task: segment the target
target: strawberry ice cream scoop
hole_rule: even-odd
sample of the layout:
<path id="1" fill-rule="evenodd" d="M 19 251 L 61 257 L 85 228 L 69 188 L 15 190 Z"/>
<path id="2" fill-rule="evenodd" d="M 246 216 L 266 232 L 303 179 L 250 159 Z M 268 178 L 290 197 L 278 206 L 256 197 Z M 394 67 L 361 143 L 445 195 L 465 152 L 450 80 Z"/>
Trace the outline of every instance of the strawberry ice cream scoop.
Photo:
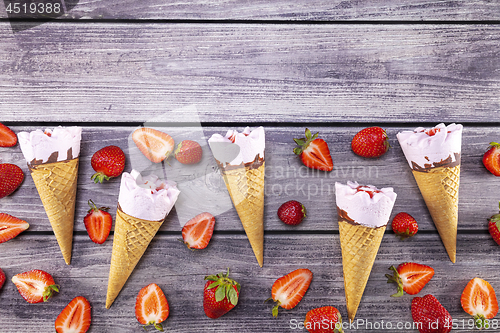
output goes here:
<path id="1" fill-rule="evenodd" d="M 397 134 L 398 140 L 409 164 L 412 169 L 418 171 L 425 171 L 430 169 L 444 166 L 448 167 L 452 167 L 460 164 L 461 147 L 463 126 L 460 124 L 451 124 L 447 126 L 441 123 L 434 127 L 429 129 L 421 127 L 416 128 L 414 131 L 404 131 Z"/>
<path id="2" fill-rule="evenodd" d="M 164 219 L 171 210 L 175 203 L 180 192 L 177 188 L 175 183 L 158 179 L 156 175 L 142 176 L 137 170 L 132 170 L 131 173 L 124 172 L 122 175 L 118 202 L 123 212 L 131 216 L 142 219 L 152 221 L 159 221 Z"/>
<path id="3" fill-rule="evenodd" d="M 364 186 L 357 183 L 348 181 L 346 185 L 337 182 L 335 183 L 336 197 L 336 204 L 340 216 L 352 223 L 359 224 L 369 227 L 375 228 L 387 225 L 396 199 L 397 195 L 392 188 L 387 188 L 377 189 L 375 186 L 369 185 Z"/>
<path id="4" fill-rule="evenodd" d="M 241 134 L 235 130 L 229 130 L 224 137 L 219 134 L 213 134 L 208 141 L 215 158 L 222 166 L 226 166 L 228 164 L 234 166 L 251 163 L 257 160 L 264 160 L 265 142 L 265 134 L 264 129 L 262 126 L 252 130 L 247 126 Z"/>
<path id="5" fill-rule="evenodd" d="M 30 165 L 34 165 L 44 163 L 52 163 L 60 161 L 69 160 L 79 157 L 82 127 L 62 127 L 60 126 L 53 129 L 47 129 L 43 131 L 39 129 L 31 132 L 22 132 L 18 133 L 18 137 L 21 150 L 26 160 Z"/>

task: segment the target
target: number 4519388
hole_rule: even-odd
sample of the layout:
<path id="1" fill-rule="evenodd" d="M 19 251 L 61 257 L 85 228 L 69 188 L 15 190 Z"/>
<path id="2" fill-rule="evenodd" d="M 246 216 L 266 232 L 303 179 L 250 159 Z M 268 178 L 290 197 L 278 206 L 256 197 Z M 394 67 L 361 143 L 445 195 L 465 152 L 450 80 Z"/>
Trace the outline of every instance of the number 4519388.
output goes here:
<path id="1" fill-rule="evenodd" d="M 60 2 L 23 2 L 11 2 L 6 5 L 6 12 L 11 16 L 16 15 L 22 16 L 23 14 L 31 17 L 40 15 L 44 17 L 52 15 L 56 15 L 60 14 L 63 10 Z"/>

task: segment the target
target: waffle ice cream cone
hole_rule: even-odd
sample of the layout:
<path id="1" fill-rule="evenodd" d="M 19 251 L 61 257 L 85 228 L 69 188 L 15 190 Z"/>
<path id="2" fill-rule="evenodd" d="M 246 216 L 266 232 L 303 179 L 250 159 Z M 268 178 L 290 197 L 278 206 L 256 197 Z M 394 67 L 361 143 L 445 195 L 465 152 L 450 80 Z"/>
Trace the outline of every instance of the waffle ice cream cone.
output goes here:
<path id="1" fill-rule="evenodd" d="M 375 228 L 352 224 L 347 221 L 339 219 L 339 228 L 342 257 L 343 272 L 347 311 L 350 321 L 354 320 L 360 302 L 368 280 L 386 228 L 386 226 Z"/>
<path id="2" fill-rule="evenodd" d="M 247 126 L 241 134 L 235 130 L 229 130 L 224 138 L 221 134 L 213 134 L 208 141 L 213 154 L 222 173 L 224 181 L 250 243 L 253 251 L 260 267 L 263 267 L 264 231 L 264 190 L 265 168 L 265 134 L 263 126 L 252 130 Z"/>
<path id="3" fill-rule="evenodd" d="M 236 168 L 222 168 L 223 178 L 239 217 L 241 221 L 254 253 L 260 267 L 263 267 L 263 253 L 264 231 L 263 214 L 264 216 L 264 188 L 265 162 L 261 162 L 263 163 L 257 168 L 247 166 Z"/>
<path id="4" fill-rule="evenodd" d="M 458 224 L 458 195 L 460 175 L 460 165 L 453 167 L 440 167 L 429 170 L 428 172 L 412 171 L 421 193 L 448 254 L 451 261 L 455 264 L 456 260 L 457 226 Z"/>
<path id="5" fill-rule="evenodd" d="M 154 237 L 174 205 L 180 192 L 177 188 L 175 183 L 158 179 L 156 175 L 142 176 L 137 170 L 133 170 L 129 173 L 125 172 L 122 174 L 114 232 L 112 253 L 105 307 L 109 309 L 118 295 Z"/>
<path id="6" fill-rule="evenodd" d="M 72 254 L 72 246 L 76 195 L 81 135 L 82 129 L 78 127 L 59 127 L 53 129 L 37 130 L 29 132 L 22 132 L 18 133 L 19 144 L 42 202 L 66 264 L 70 265 Z"/>
<path id="7" fill-rule="evenodd" d="M 150 221 L 136 218 L 125 213 L 118 206 L 116 217 L 111 263 L 108 282 L 108 287 L 105 307 L 109 309 L 121 290 L 146 250 L 149 244 L 161 226 L 164 221 Z"/>
<path id="8" fill-rule="evenodd" d="M 50 222 L 65 261 L 69 265 L 71 260 L 75 206 L 77 182 L 79 158 L 52 163 L 45 163 L 32 166 L 29 166 L 30 172 Z"/>
<path id="9" fill-rule="evenodd" d="M 397 137 L 431 216 L 451 261 L 456 263 L 457 230 L 458 224 L 458 195 L 460 175 L 461 151 L 461 146 L 463 126 L 459 124 L 451 124 L 447 126 L 441 123 L 430 129 L 419 127 L 412 131 L 405 131 L 398 133 Z"/>
<path id="10" fill-rule="evenodd" d="M 363 186 L 355 182 L 347 182 L 347 185 L 335 183 L 339 231 L 339 235 L 341 247 L 346 304 L 349 320 L 353 322 L 360 303 L 383 237 L 397 196 L 391 188 L 377 189 L 374 185 Z"/>

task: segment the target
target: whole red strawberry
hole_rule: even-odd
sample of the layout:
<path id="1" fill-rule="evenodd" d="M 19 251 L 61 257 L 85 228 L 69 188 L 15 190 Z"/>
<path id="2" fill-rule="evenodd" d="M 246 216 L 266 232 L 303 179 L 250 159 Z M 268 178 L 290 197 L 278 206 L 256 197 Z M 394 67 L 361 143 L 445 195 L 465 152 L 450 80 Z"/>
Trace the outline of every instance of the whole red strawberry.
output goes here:
<path id="1" fill-rule="evenodd" d="M 362 130 L 355 135 L 351 143 L 351 147 L 354 153 L 360 156 L 368 158 L 374 158 L 379 157 L 386 153 L 390 146 L 388 141 L 388 137 L 386 132 L 382 128 L 378 127 L 370 127 Z"/>
<path id="2" fill-rule="evenodd" d="M 84 218 L 84 224 L 90 238 L 94 243 L 98 244 L 102 244 L 106 240 L 109 235 L 112 225 L 112 216 L 106 211 L 110 208 L 106 207 L 102 207 L 98 208 L 92 200 L 87 201 L 90 207 L 90 209 L 87 214 Z"/>
<path id="3" fill-rule="evenodd" d="M 403 240 L 413 236 L 417 233 L 418 229 L 418 225 L 415 219 L 410 215 L 404 212 L 402 212 L 397 214 L 394 218 L 392 222 L 392 228 L 396 235 L 400 237 Z"/>
<path id="4" fill-rule="evenodd" d="M 6 278 L 5 274 L 1 268 L 0 269 L 0 290 L 1 290 L 6 280 Z"/>
<path id="5" fill-rule="evenodd" d="M 316 308 L 309 311 L 306 315 L 304 323 L 304 327 L 306 328 L 309 333 L 342 333 L 342 319 L 339 311 L 335 307 L 331 306 L 323 306 L 325 307 Z"/>
<path id="6" fill-rule="evenodd" d="M 452 318 L 449 313 L 434 296 L 429 294 L 423 297 L 424 298 L 418 297 L 413 298 L 411 305 L 411 311 L 413 320 L 420 333 L 447 333 L 451 331 L 452 327 Z"/>
<path id="7" fill-rule="evenodd" d="M 204 289 L 203 307 L 206 315 L 210 318 L 215 319 L 220 317 L 232 309 L 237 305 L 240 291 L 240 284 L 229 278 L 229 268 L 226 274 L 222 273 L 205 277 L 206 283 Z"/>
<path id="8" fill-rule="evenodd" d="M 0 165 L 0 199 L 11 194 L 19 187 L 24 179 L 24 174 L 21 168 L 13 164 L 5 163 Z"/>
<path id="9" fill-rule="evenodd" d="M 119 176 L 123 172 L 125 164 L 125 154 L 119 147 L 111 145 L 103 148 L 94 153 L 91 159 L 91 163 L 92 167 L 96 172 L 91 178 L 96 183 L 101 183 L 105 180 L 109 180 L 111 178 Z"/>
<path id="10" fill-rule="evenodd" d="M 488 224 L 488 228 L 489 232 L 497 244 L 500 245 L 500 213 L 492 216 L 488 219 L 489 223 Z M 499 207 L 500 209 L 500 205 L 499 203 Z"/>
<path id="11" fill-rule="evenodd" d="M 294 139 L 295 143 L 301 146 L 294 148 L 293 152 L 297 155 L 299 155 L 303 164 L 308 167 L 314 169 L 325 171 L 333 171 L 333 163 L 327 143 L 322 139 L 318 138 L 319 133 L 312 135 L 311 131 L 306 128 L 305 133 L 305 138 Z"/>
<path id="12" fill-rule="evenodd" d="M 277 214 L 280 220 L 289 225 L 298 225 L 306 216 L 306 209 L 300 202 L 293 200 L 284 203 L 278 208 Z"/>
<path id="13" fill-rule="evenodd" d="M 202 155 L 202 149 L 199 143 L 191 140 L 185 140 L 179 143 L 175 151 L 175 157 L 180 163 L 185 164 L 195 164 L 201 161 Z"/>
<path id="14" fill-rule="evenodd" d="M 8 127 L 0 123 L 0 147 L 11 147 L 16 145 L 17 141 L 17 137 L 15 133 Z"/>
<path id="15" fill-rule="evenodd" d="M 483 163 L 487 170 L 491 172 L 492 174 L 496 176 L 500 176 L 500 144 L 495 142 L 491 142 L 489 150 L 483 155 Z"/>

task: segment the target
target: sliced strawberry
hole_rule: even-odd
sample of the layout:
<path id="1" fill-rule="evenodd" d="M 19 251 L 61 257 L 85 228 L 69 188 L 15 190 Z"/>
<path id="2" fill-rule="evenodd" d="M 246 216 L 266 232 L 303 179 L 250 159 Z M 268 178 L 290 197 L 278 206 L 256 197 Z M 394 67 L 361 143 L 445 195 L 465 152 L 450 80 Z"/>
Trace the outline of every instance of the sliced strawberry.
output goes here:
<path id="1" fill-rule="evenodd" d="M 0 165 L 0 199 L 11 194 L 19 187 L 24 179 L 24 174 L 21 168 L 14 164 L 4 163 Z"/>
<path id="2" fill-rule="evenodd" d="M 25 230 L 29 228 L 29 224 L 25 221 L 5 213 L 0 213 L 0 243 L 2 243 L 11 240 Z"/>
<path id="3" fill-rule="evenodd" d="M 272 300 L 277 304 L 272 308 L 272 313 L 275 318 L 278 314 L 278 308 L 281 307 L 288 310 L 294 308 L 301 300 L 308 289 L 313 277 L 312 272 L 308 269 L 298 269 L 274 281 L 272 288 Z"/>
<path id="4" fill-rule="evenodd" d="M 203 249 L 207 247 L 212 237 L 215 223 L 215 217 L 211 214 L 207 212 L 198 215 L 193 218 L 186 223 L 182 230 L 182 234 L 183 240 L 187 247 L 191 249 Z"/>
<path id="5" fill-rule="evenodd" d="M 91 322 L 91 307 L 89 302 L 86 298 L 82 296 L 78 296 L 73 299 L 62 311 L 57 318 L 55 322 L 55 328 L 57 333 L 83 333 L 87 332 L 90 326 Z"/>
<path id="6" fill-rule="evenodd" d="M 386 277 L 389 279 L 387 283 L 396 283 L 398 287 L 398 292 L 390 296 L 397 297 L 403 296 L 403 291 L 410 295 L 418 294 L 434 275 L 434 269 L 429 266 L 411 262 L 399 264 L 397 270 L 393 265 L 389 269 L 394 271 L 394 277 L 386 273 Z"/>
<path id="7" fill-rule="evenodd" d="M 91 199 L 87 202 L 91 208 L 88 213 L 84 218 L 84 223 L 87 231 L 90 238 L 94 243 L 101 244 L 108 238 L 112 225 L 112 216 L 106 211 L 110 208 L 106 207 L 102 207 L 98 208 Z"/>
<path id="8" fill-rule="evenodd" d="M 165 133 L 151 128 L 147 128 L 143 127 L 138 129 L 133 132 L 132 137 L 133 140 L 142 153 L 151 161 L 155 163 L 161 162 L 165 159 L 167 159 L 174 150 L 174 142 L 173 138 L 169 135 Z"/>
<path id="9" fill-rule="evenodd" d="M 11 147 L 16 145 L 17 141 L 17 137 L 15 133 L 8 127 L 0 123 L 0 147 Z"/>
<path id="10" fill-rule="evenodd" d="M 491 142 L 489 150 L 483 155 L 483 163 L 487 170 L 491 172 L 492 174 L 496 176 L 500 176 L 500 144 L 495 142 Z"/>
<path id="11" fill-rule="evenodd" d="M 487 320 L 495 317 L 499 310 L 497 299 L 493 287 L 485 280 L 476 277 L 469 281 L 461 296 L 461 304 L 464 311 L 473 316 L 477 327 L 480 329 L 485 328 L 489 328 Z"/>
<path id="12" fill-rule="evenodd" d="M 36 303 L 45 302 L 53 296 L 54 292 L 59 292 L 59 286 L 55 284 L 53 277 L 48 273 L 44 271 L 35 269 L 33 270 L 15 275 L 12 279 L 22 297 L 29 303 Z"/>
<path id="13" fill-rule="evenodd" d="M 169 315 L 169 306 L 166 298 L 163 292 L 159 286 L 153 283 L 144 287 L 140 290 L 136 299 L 135 310 L 135 314 L 138 321 L 145 326 L 152 325 L 159 331 L 163 331 L 163 328 L 161 324 Z"/>
<path id="14" fill-rule="evenodd" d="M 315 169 L 326 171 L 333 171 L 333 163 L 327 143 L 322 139 L 318 138 L 319 132 L 313 135 L 309 129 L 305 129 L 305 138 L 298 139 L 294 139 L 295 143 L 301 147 L 297 147 L 293 150 L 296 155 L 299 155 L 304 165 L 310 168 Z"/>
<path id="15" fill-rule="evenodd" d="M 1 290 L 6 280 L 6 278 L 5 274 L 1 268 L 0 269 L 0 290 Z"/>

